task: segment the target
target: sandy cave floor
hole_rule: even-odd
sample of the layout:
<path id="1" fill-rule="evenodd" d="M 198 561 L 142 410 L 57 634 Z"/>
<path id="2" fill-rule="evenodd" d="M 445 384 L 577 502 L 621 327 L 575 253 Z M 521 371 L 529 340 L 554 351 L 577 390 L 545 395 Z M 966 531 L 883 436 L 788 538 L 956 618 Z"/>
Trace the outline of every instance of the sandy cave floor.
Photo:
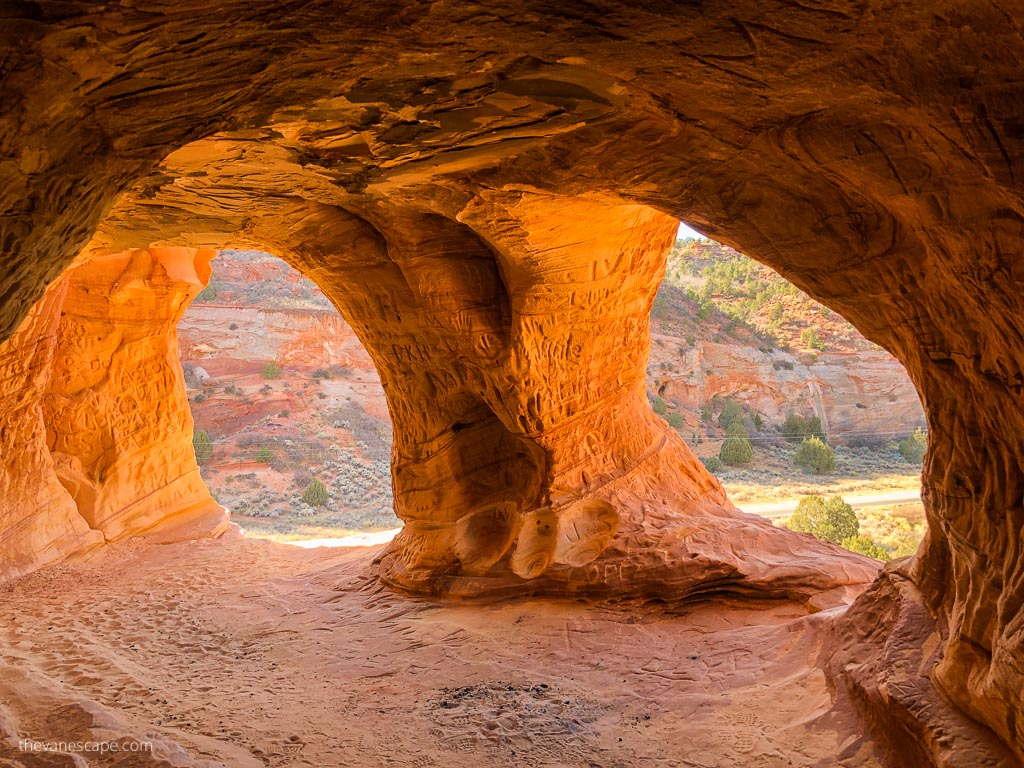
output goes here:
<path id="1" fill-rule="evenodd" d="M 868 766 L 878 765 L 853 718 L 827 713 L 831 701 L 823 674 L 815 665 L 828 619 L 787 604 L 753 607 L 710 603 L 671 612 L 660 604 L 589 605 L 563 600 L 525 600 L 486 605 L 442 605 L 389 593 L 367 576 L 377 547 L 306 549 L 239 537 L 227 540 L 116 547 L 88 563 L 46 569 L 0 589 L 0 766 L 410 766 Z M 19 738 L 40 741 L 149 741 L 153 753 L 55 755 L 33 754 L 17 747 Z"/>

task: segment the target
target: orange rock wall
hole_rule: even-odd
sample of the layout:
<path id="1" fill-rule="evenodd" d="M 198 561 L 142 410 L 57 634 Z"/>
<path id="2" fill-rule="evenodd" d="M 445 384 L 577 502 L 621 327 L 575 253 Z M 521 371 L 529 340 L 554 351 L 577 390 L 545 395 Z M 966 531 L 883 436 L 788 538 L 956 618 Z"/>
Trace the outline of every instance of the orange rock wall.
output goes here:
<path id="1" fill-rule="evenodd" d="M 4 375 L 0 399 L 0 424 L 5 458 L 0 476 L 0 535 L 3 543 L 0 578 L 6 578 L 67 556 L 86 554 L 99 544 L 145 533 L 159 525 L 162 537 L 216 532 L 226 526 L 226 514 L 211 499 L 199 475 L 191 445 L 191 419 L 176 351 L 175 323 L 209 277 L 209 261 L 214 253 L 181 248 L 154 248 L 95 258 L 73 268 L 53 284 L 15 336 L 0 345 L 0 359 L 12 375 Z"/>
<path id="2" fill-rule="evenodd" d="M 650 310 L 677 223 L 649 208 L 616 201 L 513 191 L 478 194 L 442 216 L 426 205 L 373 204 L 356 215 L 331 206 L 250 204 L 247 242 L 279 254 L 317 281 L 357 332 L 380 372 L 394 427 L 393 478 L 396 511 L 406 524 L 378 565 L 385 582 L 408 591 L 455 597 L 520 593 L 592 595 L 665 594 L 681 599 L 696 594 L 721 591 L 811 600 L 826 592 L 825 604 L 854 595 L 874 573 L 878 564 L 805 536 L 775 528 L 766 520 L 738 512 L 677 434 L 652 412 L 645 395 Z"/>
<path id="3" fill-rule="evenodd" d="M 92 529 L 79 513 L 74 499 L 60 482 L 49 446 L 42 405 L 54 362 L 54 350 L 62 305 L 67 288 L 66 280 L 53 286 L 32 309 L 25 321 L 11 338 L 0 344 L 0 368 L 3 394 L 0 400 L 0 456 L 0 578 L 9 578 L 78 553 L 85 553 L 105 542 L 102 532 Z"/>

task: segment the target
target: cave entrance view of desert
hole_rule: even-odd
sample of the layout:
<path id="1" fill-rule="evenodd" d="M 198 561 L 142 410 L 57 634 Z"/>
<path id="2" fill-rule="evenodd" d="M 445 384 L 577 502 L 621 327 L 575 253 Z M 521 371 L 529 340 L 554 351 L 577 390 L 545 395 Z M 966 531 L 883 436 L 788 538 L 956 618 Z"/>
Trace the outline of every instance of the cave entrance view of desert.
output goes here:
<path id="1" fill-rule="evenodd" d="M 213 275 L 178 323 L 179 348 L 194 426 L 193 442 L 201 472 L 216 501 L 231 510 L 232 518 L 249 535 L 283 541 L 322 541 L 392 531 L 402 524 L 393 511 L 390 470 L 391 426 L 384 394 L 374 364 L 352 330 L 316 285 L 279 259 L 261 252 L 226 250 L 212 260 Z"/>
<path id="2" fill-rule="evenodd" d="M 645 385 L 654 411 L 678 432 L 741 508 L 884 560 L 914 554 L 924 533 L 924 512 L 919 496 L 921 460 L 925 449 L 924 412 L 900 362 L 864 338 L 838 315 L 812 300 L 774 271 L 682 225 L 651 311 L 652 346 Z M 193 442 L 205 484 L 247 535 L 306 545 L 353 545 L 390 539 L 402 523 L 394 514 L 390 483 L 391 423 L 374 363 L 352 330 L 314 283 L 270 253 L 226 250 L 212 261 L 213 275 L 178 323 L 179 348 L 195 430 Z"/>
<path id="3" fill-rule="evenodd" d="M 85 4 L 9 2 L 0 9 L 0 375 L 0 763 L 4 768 L 640 766 L 671 768 L 1015 768 L 1024 762 L 1024 414 L 1023 159 L 1020 9 L 1017 2 L 624 4 L 426 3 Z"/>

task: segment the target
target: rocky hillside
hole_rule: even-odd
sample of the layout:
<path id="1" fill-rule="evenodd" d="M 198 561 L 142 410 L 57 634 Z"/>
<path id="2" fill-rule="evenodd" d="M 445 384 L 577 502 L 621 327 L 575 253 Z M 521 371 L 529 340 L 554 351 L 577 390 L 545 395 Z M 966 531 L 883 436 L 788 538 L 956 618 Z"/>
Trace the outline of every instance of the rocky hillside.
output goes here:
<path id="1" fill-rule="evenodd" d="M 295 515 L 308 522 L 307 535 L 317 536 L 319 529 L 394 527 L 389 463 L 391 428 L 381 385 L 372 361 L 349 327 L 315 285 L 280 260 L 261 253 L 225 251 L 214 262 L 214 275 L 209 287 L 191 306 L 178 326 L 179 343 L 196 430 L 209 436 L 211 449 L 203 461 L 202 474 L 215 495 L 249 530 L 272 534 L 281 515 L 288 517 L 288 531 L 295 530 Z M 328 494 L 323 507 L 303 502 L 303 494 L 315 479 L 325 484 Z"/>
<path id="2" fill-rule="evenodd" d="M 665 277 L 651 312 L 652 346 L 648 370 L 649 396 L 663 401 L 667 416 L 703 455 L 716 452 L 725 430 L 716 429 L 716 417 L 730 399 L 743 407 L 756 442 L 781 443 L 780 426 L 790 414 L 819 418 L 830 443 L 835 445 L 879 447 L 904 437 L 925 423 L 918 396 L 903 367 L 891 355 L 865 339 L 841 317 L 810 299 L 772 270 L 718 243 L 692 239 L 678 241 L 670 254 Z"/>

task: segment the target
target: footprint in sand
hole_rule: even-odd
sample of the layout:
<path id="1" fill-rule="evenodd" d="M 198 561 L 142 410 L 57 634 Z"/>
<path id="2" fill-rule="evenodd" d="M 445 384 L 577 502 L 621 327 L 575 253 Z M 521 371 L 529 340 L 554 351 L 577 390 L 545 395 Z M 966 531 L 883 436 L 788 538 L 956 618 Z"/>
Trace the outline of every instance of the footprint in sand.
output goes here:
<path id="1" fill-rule="evenodd" d="M 749 754 L 765 736 L 765 724 L 755 713 L 748 711 L 726 712 L 722 718 L 725 722 L 724 730 L 733 749 L 742 754 Z"/>

